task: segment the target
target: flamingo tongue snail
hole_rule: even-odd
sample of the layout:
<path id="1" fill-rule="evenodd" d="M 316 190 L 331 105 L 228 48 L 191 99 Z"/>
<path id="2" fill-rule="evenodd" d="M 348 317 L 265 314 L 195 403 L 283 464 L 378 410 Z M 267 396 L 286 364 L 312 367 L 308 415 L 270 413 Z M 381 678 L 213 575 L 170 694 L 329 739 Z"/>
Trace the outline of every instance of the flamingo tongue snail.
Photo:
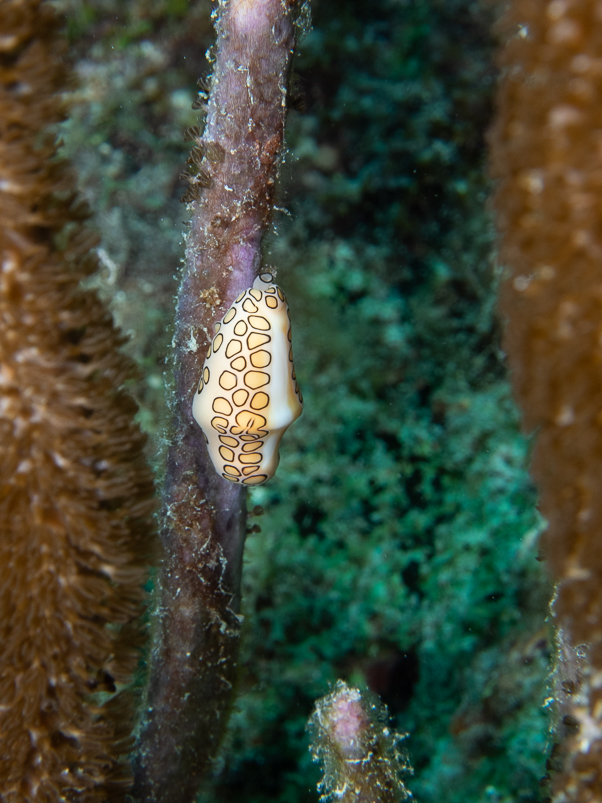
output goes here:
<path id="1" fill-rule="evenodd" d="M 193 416 L 202 429 L 206 439 L 209 453 L 216 471 L 225 479 L 246 485 L 261 485 L 274 475 L 279 461 L 279 445 L 285 430 L 301 415 L 303 408 L 302 396 L 297 383 L 292 354 L 290 317 L 286 299 L 281 289 L 273 283 L 271 274 L 263 273 L 257 277 L 252 287 L 239 295 L 216 328 L 216 332 L 209 349 L 193 404 Z"/>

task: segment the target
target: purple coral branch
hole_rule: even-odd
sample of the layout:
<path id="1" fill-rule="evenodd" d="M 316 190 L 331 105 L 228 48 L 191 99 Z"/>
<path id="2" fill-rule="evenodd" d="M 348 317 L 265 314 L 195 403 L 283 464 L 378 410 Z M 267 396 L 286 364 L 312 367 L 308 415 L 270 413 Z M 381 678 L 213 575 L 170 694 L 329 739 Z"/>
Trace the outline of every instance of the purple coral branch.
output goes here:
<path id="1" fill-rule="evenodd" d="M 321 800 L 336 800 L 342 803 L 400 803 L 411 796 L 401 779 L 401 775 L 412 771 L 405 755 L 399 746 L 402 737 L 390 728 L 388 711 L 375 696 L 368 692 L 350 686 L 339 680 L 330 694 L 317 700 L 315 710 L 308 724 L 310 736 L 312 758 L 322 765 L 323 777 L 318 789 L 323 793 Z"/>
<path id="2" fill-rule="evenodd" d="M 162 536 L 164 556 L 159 578 L 158 613 L 151 656 L 148 701 L 136 758 L 135 800 L 185 803 L 194 800 L 203 774 L 215 754 L 225 727 L 233 687 L 240 630 L 240 581 L 246 522 L 244 489 L 219 477 L 213 469 L 201 430 L 192 418 L 191 406 L 214 323 L 220 319 L 236 296 L 251 285 L 261 266 L 261 242 L 271 217 L 273 193 L 284 130 L 287 79 L 294 45 L 293 13 L 298 0 L 231 0 L 220 3 L 217 25 L 217 52 L 205 130 L 196 140 L 192 155 L 200 172 L 191 177 L 192 223 L 186 242 L 186 263 L 179 292 L 173 343 L 175 383 L 172 403 L 174 431 L 167 459 Z M 205 187 L 199 198 L 198 187 Z"/>

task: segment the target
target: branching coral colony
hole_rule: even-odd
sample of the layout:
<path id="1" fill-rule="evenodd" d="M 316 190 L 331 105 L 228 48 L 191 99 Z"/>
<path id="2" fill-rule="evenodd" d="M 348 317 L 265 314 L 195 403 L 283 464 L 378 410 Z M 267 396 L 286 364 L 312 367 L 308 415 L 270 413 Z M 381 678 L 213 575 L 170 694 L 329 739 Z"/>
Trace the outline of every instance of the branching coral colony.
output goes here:
<path id="1" fill-rule="evenodd" d="M 0 642 L 0 797 L 4 802 L 120 799 L 132 784 L 127 754 L 132 749 L 133 705 L 129 694 L 118 691 L 129 681 L 138 662 L 142 633 L 139 621 L 146 597 L 143 590 L 153 546 L 151 473 L 143 457 L 144 439 L 133 420 L 137 405 L 119 388 L 134 367 L 118 350 L 123 341 L 95 293 L 81 289 L 78 284 L 96 269 L 95 238 L 80 225 L 87 214 L 76 198 L 73 176 L 57 158 L 53 134 L 41 133 L 64 116 L 56 93 L 64 88 L 66 78 L 54 12 L 39 0 L 4 0 L 0 5 Z"/>
<path id="2" fill-rule="evenodd" d="M 508 320 L 505 341 L 516 391 L 528 430 L 538 429 L 533 468 L 540 491 L 540 507 L 549 524 L 542 546 L 558 586 L 554 609 L 559 630 L 559 702 L 567 737 L 553 785 L 556 801 L 590 801 L 602 798 L 602 492 L 602 215 L 602 4 L 596 0 L 514 0 L 504 21 L 508 42 L 502 54 L 503 78 L 499 99 L 499 112 L 492 138 L 493 169 L 500 182 L 495 202 L 502 236 L 502 261 L 510 269 L 502 294 L 502 310 Z"/>

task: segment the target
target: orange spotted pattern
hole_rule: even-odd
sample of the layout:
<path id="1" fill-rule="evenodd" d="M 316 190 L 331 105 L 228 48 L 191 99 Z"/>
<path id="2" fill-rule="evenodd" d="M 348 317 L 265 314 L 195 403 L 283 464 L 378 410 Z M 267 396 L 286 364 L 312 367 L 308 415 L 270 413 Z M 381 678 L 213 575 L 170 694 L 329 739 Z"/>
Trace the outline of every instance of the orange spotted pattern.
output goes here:
<path id="1" fill-rule="evenodd" d="M 289 310 L 282 290 L 272 283 L 271 274 L 261 274 L 250 289 L 241 294 L 216 326 L 216 331 L 206 359 L 193 404 L 193 415 L 203 430 L 214 466 L 224 479 L 246 485 L 258 485 L 268 480 L 275 472 L 278 462 L 278 447 L 284 430 L 302 413 L 302 397 L 297 383 L 293 361 Z"/>

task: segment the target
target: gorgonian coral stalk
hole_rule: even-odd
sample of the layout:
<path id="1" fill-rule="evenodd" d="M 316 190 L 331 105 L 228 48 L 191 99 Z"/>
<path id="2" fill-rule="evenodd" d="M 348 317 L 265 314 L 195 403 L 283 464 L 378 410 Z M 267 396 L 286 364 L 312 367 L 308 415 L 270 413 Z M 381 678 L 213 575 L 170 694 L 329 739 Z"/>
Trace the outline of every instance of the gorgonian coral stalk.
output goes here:
<path id="1" fill-rule="evenodd" d="M 555 611 L 563 634 L 562 643 L 566 662 L 567 643 L 588 645 L 589 662 L 579 659 L 581 683 L 564 683 L 566 722 L 574 734 L 567 740 L 564 767 L 555 784 L 555 800 L 588 801 L 602 797 L 602 484 L 602 77 L 602 7 L 597 0 L 513 0 L 505 20 L 509 39 L 502 53 L 503 78 L 500 89 L 498 115 L 492 138 L 493 169 L 500 182 L 495 201 L 502 238 L 501 258 L 509 273 L 502 293 L 502 311 L 508 320 L 505 339 L 516 393 L 523 411 L 526 429 L 538 431 L 532 467 L 540 492 L 540 508 L 550 524 L 541 544 L 558 587 Z"/>
<path id="2" fill-rule="evenodd" d="M 320 789 L 322 793 L 321 800 L 336 801 L 343 803 L 398 803 L 410 796 L 401 779 L 401 774 L 412 771 L 399 746 L 402 737 L 390 728 L 388 711 L 373 694 L 349 686 L 342 681 L 338 681 L 332 692 L 316 702 L 316 707 L 308 724 L 310 735 L 312 758 L 321 763 L 323 774 Z"/>
<path id="3" fill-rule="evenodd" d="M 204 133 L 195 128 L 188 135 L 194 139 L 189 190 L 186 196 L 192 207 L 192 222 L 186 243 L 186 264 L 178 296 L 174 345 L 173 439 L 169 450 L 164 497 L 163 543 L 166 557 L 160 577 L 158 620 L 152 658 L 148 713 L 141 736 L 136 793 L 139 799 L 182 803 L 193 800 L 208 762 L 215 753 L 226 722 L 234 677 L 240 628 L 239 595 L 242 553 L 246 524 L 244 488 L 222 479 L 213 468 L 202 431 L 192 417 L 192 403 L 215 321 L 219 321 L 239 293 L 251 286 L 261 267 L 261 242 L 269 223 L 279 155 L 283 140 L 288 72 L 293 49 L 296 0 L 229 0 L 218 7 L 216 57 Z"/>
<path id="4" fill-rule="evenodd" d="M 97 294 L 78 285 L 95 270 L 94 236 L 80 227 L 85 213 L 75 194 L 73 177 L 64 163 L 57 160 L 54 136 L 44 130 L 64 117 L 58 95 L 67 83 L 55 16 L 51 6 L 36 0 L 1 0 L 0 13 L 0 798 L 7 803 L 26 801 L 101 801 L 123 799 L 132 779 L 126 757 L 132 745 L 133 707 L 127 693 L 119 693 L 137 665 L 142 634 L 139 622 L 145 599 L 143 588 L 152 547 L 152 476 L 143 456 L 144 439 L 134 421 L 137 405 L 119 388 L 131 372 L 131 362 L 117 351 L 123 341 Z"/>

